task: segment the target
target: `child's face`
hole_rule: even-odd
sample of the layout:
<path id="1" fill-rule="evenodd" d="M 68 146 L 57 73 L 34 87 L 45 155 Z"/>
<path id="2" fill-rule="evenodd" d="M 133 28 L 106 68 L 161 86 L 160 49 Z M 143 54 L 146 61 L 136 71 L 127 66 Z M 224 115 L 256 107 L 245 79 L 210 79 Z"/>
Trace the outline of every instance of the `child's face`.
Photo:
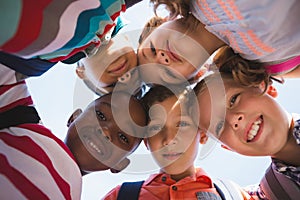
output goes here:
<path id="1" fill-rule="evenodd" d="M 191 31 L 187 32 L 187 25 L 180 19 L 167 22 L 163 24 L 157 28 L 144 40 L 139 48 L 138 53 L 138 59 L 139 65 L 154 63 L 158 63 L 167 66 L 167 68 L 172 69 L 183 76 L 187 80 L 188 80 L 195 76 L 199 69 L 202 65 L 209 57 L 209 55 L 206 51 L 198 42 L 199 33 L 195 31 Z M 171 80 L 174 75 L 171 71 L 166 70 L 159 73 L 151 74 L 151 76 L 164 75 L 164 77 L 171 76 Z M 147 76 L 148 72 L 144 73 L 141 74 Z"/>
<path id="2" fill-rule="evenodd" d="M 88 108 L 73 121 L 69 127 L 66 143 L 74 155 L 81 170 L 86 172 L 93 171 L 105 170 L 116 166 L 136 149 L 142 139 L 137 137 L 143 137 L 143 133 L 139 133 L 135 125 L 144 126 L 146 125 L 146 119 L 144 110 L 138 101 L 132 98 L 131 97 L 129 102 L 129 96 L 124 93 L 118 93 L 113 100 L 111 94 L 100 97 L 87 107 Z M 123 104 L 128 102 L 131 118 L 125 114 L 128 107 Z M 118 125 L 116 122 L 114 116 L 118 115 Z"/>
<path id="3" fill-rule="evenodd" d="M 194 161 L 197 155 L 200 138 L 197 127 L 193 122 L 191 117 L 187 115 L 186 111 L 181 112 L 180 104 L 175 105 L 177 98 L 173 95 L 162 102 L 157 102 L 157 104 L 152 105 L 150 112 L 151 119 L 148 125 L 148 132 L 147 130 L 148 137 L 146 141 L 147 145 L 156 161 L 160 167 L 162 171 L 169 174 L 176 175 L 180 174 L 193 167 Z"/>
<path id="4" fill-rule="evenodd" d="M 137 57 L 131 44 L 128 39 L 125 35 L 116 35 L 107 45 L 101 46 L 96 54 L 88 58 L 85 58 L 80 61 L 83 65 L 85 69 L 85 74 L 86 78 L 90 80 L 95 86 L 103 88 L 104 87 L 108 87 L 117 82 L 118 78 L 124 74 L 131 69 L 137 66 Z"/>
<path id="5" fill-rule="evenodd" d="M 231 80 L 224 80 L 225 90 L 225 100 L 223 101 L 219 99 L 211 99 L 212 94 L 206 89 L 198 95 L 198 99 L 200 114 L 200 128 L 206 130 L 211 133 L 231 149 L 241 154 L 251 156 L 262 156 L 273 155 L 281 149 L 286 142 L 288 133 L 289 125 L 288 118 L 286 113 L 275 100 L 273 97 L 266 93 L 262 94 L 263 89 L 256 87 L 247 87 L 238 86 Z M 219 109 L 226 109 L 225 117 L 220 114 Z M 215 90 L 211 84 L 210 92 Z M 219 108 L 212 112 L 212 107 Z M 215 87 L 220 87 L 219 85 L 215 85 Z"/>

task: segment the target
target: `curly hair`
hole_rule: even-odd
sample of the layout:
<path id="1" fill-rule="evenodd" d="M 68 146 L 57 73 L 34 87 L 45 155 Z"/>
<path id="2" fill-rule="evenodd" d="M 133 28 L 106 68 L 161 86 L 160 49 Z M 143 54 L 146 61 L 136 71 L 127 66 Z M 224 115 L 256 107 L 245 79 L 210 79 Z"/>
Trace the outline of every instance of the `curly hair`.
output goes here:
<path id="1" fill-rule="evenodd" d="M 149 20 L 148 20 L 144 26 L 144 27 L 141 33 L 138 41 L 139 45 L 152 33 L 155 29 L 166 21 L 167 20 L 163 18 L 158 16 L 155 16 L 153 17 Z"/>
<path id="2" fill-rule="evenodd" d="M 160 5 L 165 5 L 170 14 L 169 18 L 171 19 L 175 19 L 179 16 L 186 17 L 188 16 L 190 11 L 189 0 L 151 0 L 150 1 L 153 5 L 155 14 L 157 14 L 157 10 Z"/>
<path id="3" fill-rule="evenodd" d="M 216 54 L 213 59 L 213 63 L 217 66 L 221 74 L 231 74 L 234 80 L 238 83 L 244 86 L 249 87 L 257 86 L 264 82 L 265 84 L 265 92 L 270 82 L 270 74 L 268 74 L 265 68 L 262 64 L 258 62 L 252 61 L 242 58 L 239 54 L 235 53 L 229 46 L 225 46 L 220 48 Z"/>
<path id="4" fill-rule="evenodd" d="M 187 32 L 190 31 L 192 31 L 197 28 L 197 27 L 200 23 L 200 21 L 196 19 L 192 14 L 191 16 L 190 7 L 190 0 L 150 0 L 150 4 L 151 2 L 153 4 L 154 12 L 157 16 L 157 11 L 159 6 L 164 5 L 166 9 L 169 13 L 168 20 L 173 20 L 178 18 L 182 18 L 185 22 L 187 28 Z"/>

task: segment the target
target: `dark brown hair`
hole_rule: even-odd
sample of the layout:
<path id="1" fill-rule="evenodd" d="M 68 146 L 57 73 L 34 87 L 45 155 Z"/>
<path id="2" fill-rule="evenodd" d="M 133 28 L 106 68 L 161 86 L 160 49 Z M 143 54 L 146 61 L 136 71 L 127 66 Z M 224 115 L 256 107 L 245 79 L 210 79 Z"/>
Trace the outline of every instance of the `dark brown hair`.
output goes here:
<path id="1" fill-rule="evenodd" d="M 187 32 L 195 30 L 200 23 L 192 14 L 191 16 L 190 7 L 190 3 L 189 5 L 190 0 L 151 0 L 149 1 L 153 4 L 154 12 L 157 16 L 157 10 L 159 6 L 163 5 L 169 12 L 168 20 L 173 20 L 178 18 L 182 18 L 184 20 L 187 30 Z"/>
<path id="2" fill-rule="evenodd" d="M 151 87 L 147 93 L 146 93 L 142 99 L 142 102 L 147 112 L 148 112 L 151 106 L 156 102 L 162 102 L 166 99 L 180 93 L 180 92 L 175 90 L 174 92 L 169 88 L 165 86 L 161 85 L 156 85 L 152 87 Z"/>
<path id="3" fill-rule="evenodd" d="M 259 86 L 263 81 L 265 84 L 265 91 L 270 83 L 270 76 L 267 72 L 265 68 L 261 63 L 253 61 L 248 60 L 243 58 L 238 54 L 233 51 L 229 46 L 225 46 L 220 48 L 216 54 L 213 59 L 213 63 L 218 67 L 220 74 L 231 74 L 232 78 L 238 83 L 244 86 L 248 87 Z"/>
<path id="4" fill-rule="evenodd" d="M 192 106 L 196 106 L 195 102 L 197 101 L 195 94 L 193 90 L 189 90 L 185 87 L 171 85 L 173 86 L 171 86 L 156 85 L 149 89 L 149 90 L 142 99 L 142 103 L 147 113 L 147 114 L 149 118 L 149 110 L 151 106 L 158 102 L 162 102 L 167 99 L 171 97 L 176 96 L 180 102 L 181 106 L 185 106 L 184 107 L 189 113 L 193 119 L 194 121 L 194 117 L 191 112 L 194 111 L 198 111 Z"/>
<path id="5" fill-rule="evenodd" d="M 171 19 L 175 19 L 179 16 L 186 17 L 189 15 L 190 9 L 189 4 L 189 0 L 150 0 L 154 7 L 154 11 L 156 15 L 157 13 L 156 11 L 160 5 L 165 5 L 170 14 L 169 17 Z"/>

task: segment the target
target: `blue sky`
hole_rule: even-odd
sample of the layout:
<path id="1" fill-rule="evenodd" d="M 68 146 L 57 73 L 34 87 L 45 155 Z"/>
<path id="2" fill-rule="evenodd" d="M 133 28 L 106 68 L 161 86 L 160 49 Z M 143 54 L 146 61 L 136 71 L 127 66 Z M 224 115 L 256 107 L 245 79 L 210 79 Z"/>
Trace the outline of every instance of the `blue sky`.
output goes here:
<path id="1" fill-rule="evenodd" d="M 30 90 L 35 103 L 45 126 L 52 130 L 54 134 L 63 140 L 66 134 L 67 130 L 66 124 L 69 117 L 76 108 L 81 107 L 83 110 L 89 102 L 96 98 L 82 83 L 75 75 L 75 65 L 70 65 L 58 64 L 42 76 L 28 80 Z M 195 164 L 203 168 L 213 177 L 230 179 L 243 186 L 258 182 L 269 164 L 270 159 L 266 157 L 251 157 L 241 156 L 223 149 L 218 144 L 207 158 L 202 160 L 197 159 Z M 117 174 L 113 174 L 109 172 L 99 172 L 88 175 L 83 178 L 83 185 L 82 200 L 88 200 L 99 199 L 117 185 L 125 181 L 134 181 L 146 179 L 152 173 L 157 172 L 158 168 L 153 162 L 149 153 L 142 143 L 139 148 L 131 158 L 134 165 L 131 165 L 121 173 Z M 278 85 L 279 95 L 277 99 L 286 109 L 289 112 L 300 113 L 300 107 L 298 104 L 300 98 L 295 91 L 299 91 L 300 80 L 296 79 L 286 80 L 285 85 Z M 125 16 L 129 21 L 128 30 L 138 28 L 143 26 L 147 18 L 152 15 L 152 10 L 148 6 L 147 1 L 139 4 L 128 10 Z"/>

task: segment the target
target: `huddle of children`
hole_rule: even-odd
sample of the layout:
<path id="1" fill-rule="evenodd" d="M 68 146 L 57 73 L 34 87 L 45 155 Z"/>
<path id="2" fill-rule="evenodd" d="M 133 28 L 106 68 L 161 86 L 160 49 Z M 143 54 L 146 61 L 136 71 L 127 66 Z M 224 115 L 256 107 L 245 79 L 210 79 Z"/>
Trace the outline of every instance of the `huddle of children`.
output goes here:
<path id="1" fill-rule="evenodd" d="M 140 45 L 136 55 L 125 36 L 119 35 L 97 48 L 89 43 L 93 53 L 79 60 L 76 72 L 89 88 L 101 96 L 90 104 L 84 112 L 76 109 L 68 123 L 68 130 L 65 142 L 66 146 L 47 129 L 34 120 L 39 115 L 34 111 L 32 99 L 27 92 L 24 74 L 13 65 L 36 66 L 39 62 L 48 63 L 54 61 L 43 56 L 30 58 L 22 57 L 26 49 L 17 53 L 17 57 L 10 52 L 7 44 L 2 44 L 0 53 L 1 69 L 1 116 L 1 142 L 1 166 L 5 166 L 1 172 L 1 199 L 21 198 L 80 199 L 81 175 L 96 171 L 109 169 L 113 172 L 119 172 L 129 164 L 127 156 L 133 153 L 143 139 L 160 168 L 160 172 L 153 175 L 142 184 L 139 199 L 220 199 L 224 198 L 229 199 L 273 199 L 262 186 L 255 192 L 247 192 L 232 183 L 232 190 L 220 189 L 203 169 L 193 166 L 200 143 L 204 144 L 210 136 L 216 138 L 230 149 L 241 154 L 251 156 L 271 156 L 275 170 L 291 180 L 290 185 L 295 184 L 299 195 L 299 179 L 300 161 L 297 156 L 300 149 L 299 118 L 288 114 L 274 99 L 276 91 L 271 84 L 271 80 L 298 75 L 299 55 L 297 37 L 300 27 L 295 25 L 300 5 L 297 1 L 289 1 L 288 5 L 279 1 L 266 1 L 264 14 L 258 11 L 262 3 L 252 2 L 250 6 L 241 0 L 235 3 L 218 5 L 213 0 L 206 4 L 201 1 L 150 1 L 157 7 L 163 2 L 171 12 L 169 21 L 154 19 L 145 27 L 140 39 Z M 271 17 L 263 22 L 256 20 L 257 15 L 265 15 L 276 7 L 280 7 L 290 20 L 284 23 L 279 19 L 268 29 L 261 28 L 270 24 Z M 130 82 L 143 81 L 152 88 L 144 95 L 139 96 L 125 90 L 130 90 Z M 206 69 L 214 73 L 199 80 L 202 65 L 214 52 L 221 48 L 214 59 L 215 66 Z M 118 199 L 119 185 L 103 198 L 107 199 Z M 197 83 L 193 90 L 185 88 L 183 83 Z M 116 90 L 120 83 L 126 83 L 121 92 Z M 235 28 L 223 23 L 236 21 Z M 282 25 L 288 32 L 276 32 Z M 215 6 L 223 9 L 221 13 L 214 12 Z M 9 120 L 18 115 L 25 120 Z M 67 50 L 68 60 L 75 58 Z M 216 94 L 221 89 L 225 95 Z M 56 51 L 62 54 L 63 48 Z M 24 182 L 30 186 L 24 188 Z M 233 9 L 231 14 L 227 8 Z M 134 79 L 138 73 L 138 80 Z M 235 53 L 227 45 L 234 49 Z"/>

